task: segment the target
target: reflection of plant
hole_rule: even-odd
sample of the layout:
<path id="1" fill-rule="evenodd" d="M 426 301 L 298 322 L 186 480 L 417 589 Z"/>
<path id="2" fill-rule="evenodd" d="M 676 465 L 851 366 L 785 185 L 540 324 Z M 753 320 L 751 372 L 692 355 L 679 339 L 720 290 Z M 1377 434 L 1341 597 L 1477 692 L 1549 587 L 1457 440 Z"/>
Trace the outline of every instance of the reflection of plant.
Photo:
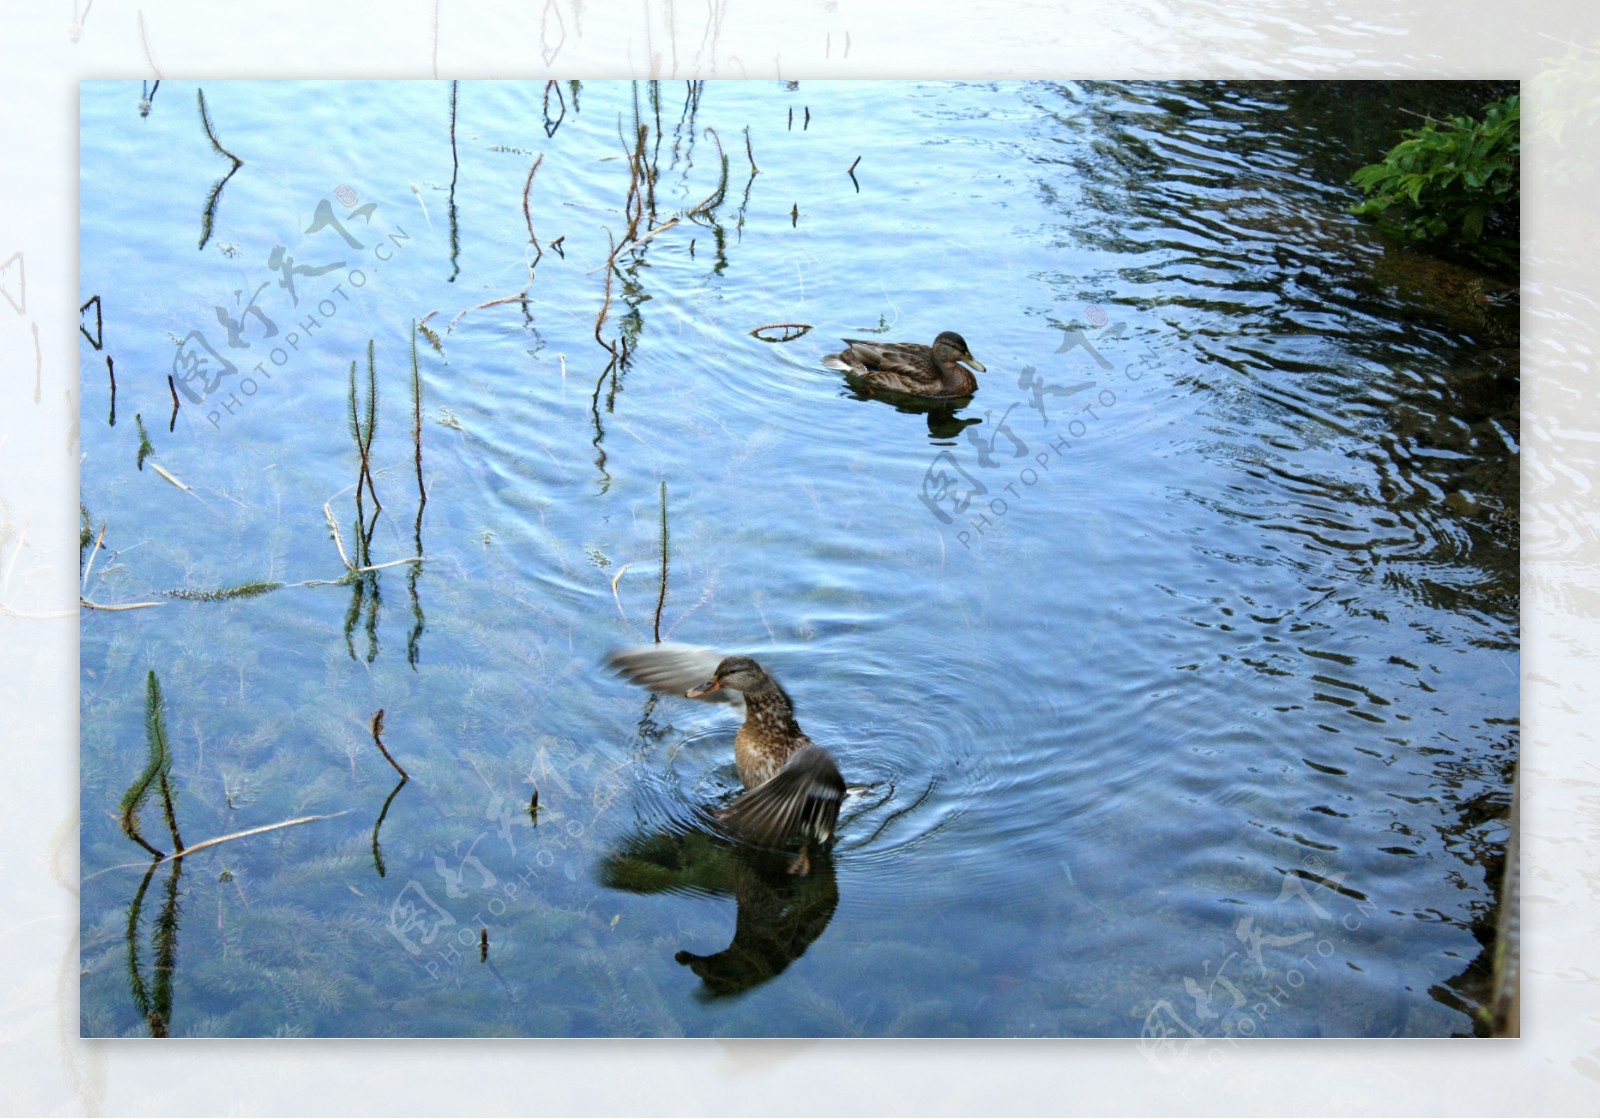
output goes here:
<path id="1" fill-rule="evenodd" d="M 1440 122 L 1429 119 L 1423 128 L 1407 131 L 1407 138 L 1393 148 L 1381 162 L 1361 168 L 1350 177 L 1369 197 L 1352 211 L 1361 216 L 1382 219 L 1411 241 L 1446 243 L 1497 264 L 1515 263 L 1516 240 L 1492 228 L 1496 217 L 1515 222 L 1520 196 L 1520 98 L 1513 95 L 1486 107 L 1482 121 L 1463 116 Z"/>

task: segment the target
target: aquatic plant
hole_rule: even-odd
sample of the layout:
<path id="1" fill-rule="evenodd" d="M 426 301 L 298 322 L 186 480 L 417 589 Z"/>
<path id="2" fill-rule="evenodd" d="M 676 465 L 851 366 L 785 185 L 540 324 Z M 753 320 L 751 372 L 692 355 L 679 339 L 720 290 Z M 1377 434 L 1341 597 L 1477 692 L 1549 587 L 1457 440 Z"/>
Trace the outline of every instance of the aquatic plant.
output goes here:
<path id="1" fill-rule="evenodd" d="M 212 234 L 216 211 L 220 201 L 220 196 L 226 184 L 243 164 L 242 160 L 221 145 L 214 128 L 203 93 L 203 89 L 197 89 L 197 98 L 202 125 L 214 151 L 228 158 L 232 165 L 228 173 L 214 184 L 207 198 L 202 217 L 202 232 L 197 248 L 204 249 Z"/>
<path id="2" fill-rule="evenodd" d="M 283 582 L 267 581 L 257 581 L 214 590 L 203 590 L 181 589 L 164 592 L 167 597 L 191 601 L 221 601 L 230 599 L 251 598 L 269 593 L 284 586 Z"/>
<path id="3" fill-rule="evenodd" d="M 171 768 L 171 755 L 167 738 L 164 701 L 156 673 L 152 669 L 147 676 L 145 715 L 147 753 L 146 766 L 124 794 L 119 807 L 123 833 L 160 859 L 164 854 L 144 839 L 138 828 L 137 815 L 154 788 L 159 787 L 162 793 L 167 821 L 175 850 L 181 852 L 184 846 L 178 831 L 168 776 Z"/>
<path id="4" fill-rule="evenodd" d="M 1515 267 L 1520 196 L 1520 98 L 1513 95 L 1486 106 L 1481 120 L 1459 115 L 1442 122 L 1427 117 L 1423 128 L 1411 130 L 1380 162 L 1362 167 L 1350 177 L 1369 197 L 1352 208 L 1356 215 L 1380 220 L 1410 241 L 1447 245 L 1490 263 Z"/>

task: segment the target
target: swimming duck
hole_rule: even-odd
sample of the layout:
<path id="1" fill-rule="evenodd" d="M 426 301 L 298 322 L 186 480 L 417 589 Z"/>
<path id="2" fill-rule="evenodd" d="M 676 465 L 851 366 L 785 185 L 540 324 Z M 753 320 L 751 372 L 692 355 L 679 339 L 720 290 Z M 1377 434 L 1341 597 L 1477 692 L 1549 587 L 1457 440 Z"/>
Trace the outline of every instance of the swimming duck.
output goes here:
<path id="1" fill-rule="evenodd" d="M 826 366 L 851 373 L 873 387 L 909 395 L 932 397 L 954 397 L 970 395 L 978 389 L 977 379 L 966 365 L 984 373 L 987 369 L 972 356 L 963 337 L 951 330 L 939 334 L 931 347 L 916 343 L 882 343 L 846 338 L 847 349 L 822 359 Z"/>
<path id="2" fill-rule="evenodd" d="M 811 742 L 794 718 L 792 701 L 786 692 L 752 657 L 738 655 L 722 657 L 713 650 L 691 645 L 661 644 L 623 648 L 608 655 L 607 663 L 632 682 L 656 692 L 729 703 L 744 712 L 744 720 L 735 738 L 735 765 L 746 791 L 717 814 L 737 834 L 761 845 L 775 846 L 797 837 L 803 841 L 800 853 L 789 872 L 805 875 L 810 869 L 808 846 L 812 840 L 824 845 L 832 839 L 846 785 L 831 755 Z"/>

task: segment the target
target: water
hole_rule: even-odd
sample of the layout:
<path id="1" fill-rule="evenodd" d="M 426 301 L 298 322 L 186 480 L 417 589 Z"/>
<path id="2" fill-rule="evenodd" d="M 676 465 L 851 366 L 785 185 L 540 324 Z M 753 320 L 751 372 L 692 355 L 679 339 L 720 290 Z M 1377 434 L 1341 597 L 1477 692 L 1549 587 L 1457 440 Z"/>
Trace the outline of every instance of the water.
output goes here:
<path id="1" fill-rule="evenodd" d="M 206 198 L 232 164 L 206 138 L 193 85 L 163 81 L 143 118 L 138 86 L 82 87 L 82 298 L 99 295 L 104 352 L 83 345 L 83 498 L 95 534 L 85 597 L 157 608 L 85 613 L 82 630 L 82 1026 L 86 1035 L 1470 1035 L 1518 740 L 1517 398 L 1515 299 L 1491 279 L 1387 246 L 1347 211 L 1347 178 L 1435 87 L 969 84 L 208 84 L 203 88 L 217 143 L 243 162 L 222 188 L 203 249 Z M 794 695 L 800 722 L 853 784 L 836 849 L 806 877 L 729 845 L 704 822 L 736 787 L 727 710 L 633 690 L 600 662 L 609 648 L 654 639 L 664 481 L 669 533 L 662 637 L 755 654 Z M 945 329 L 963 332 L 988 372 L 971 404 L 930 414 L 860 397 L 820 362 L 842 335 L 928 341 Z M 150 859 L 120 832 L 117 802 L 144 762 L 146 674 L 157 672 L 164 693 L 177 818 L 186 842 L 317 816 L 201 851 L 144 879 Z M 386 566 L 355 585 L 337 582 L 357 543 L 359 454 L 349 429 L 351 362 L 364 417 L 369 339 L 377 369 L 369 562 Z M 619 255 L 606 298 L 608 253 L 652 224 L 628 206 L 635 113 L 648 132 L 656 223 L 678 222 Z M 413 320 L 441 341 L 417 335 L 426 508 L 418 517 L 410 375 Z M 257 581 L 288 584 L 256 598 L 167 599 Z M 143 808 L 141 830 L 170 850 L 158 798 Z M 787 343 L 750 333 L 765 323 L 815 328 Z M 167 377 L 192 368 L 174 425 Z M 411 779 L 399 780 L 372 740 L 382 710 L 382 742 Z M 137 412 L 155 452 L 138 468 Z"/>

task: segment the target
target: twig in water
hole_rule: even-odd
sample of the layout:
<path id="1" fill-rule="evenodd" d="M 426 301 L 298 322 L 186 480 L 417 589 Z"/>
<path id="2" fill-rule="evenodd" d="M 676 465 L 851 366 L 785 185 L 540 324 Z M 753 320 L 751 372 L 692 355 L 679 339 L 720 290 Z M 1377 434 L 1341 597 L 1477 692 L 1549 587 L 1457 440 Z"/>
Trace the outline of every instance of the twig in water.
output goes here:
<path id="1" fill-rule="evenodd" d="M 532 223 L 529 197 L 535 174 L 542 163 L 543 153 L 541 153 L 530 169 L 525 185 L 523 196 L 523 210 L 531 242 L 536 250 L 542 251 Z"/>
<path id="2" fill-rule="evenodd" d="M 173 408 L 169 422 L 169 434 L 175 430 L 175 422 L 179 411 L 180 405 L 179 399 L 175 389 L 175 385 L 173 376 L 168 374 L 167 381 L 173 402 Z"/>
<path id="3" fill-rule="evenodd" d="M 416 472 L 419 492 L 419 506 L 417 518 L 417 528 L 420 533 L 421 514 L 427 503 L 427 494 L 423 478 L 422 457 L 422 384 L 416 343 L 417 325 L 414 321 L 411 342 L 411 354 L 412 376 L 411 381 L 414 425 L 413 430 Z"/>
<path id="4" fill-rule="evenodd" d="M 669 542 L 667 496 L 667 483 L 663 478 L 660 488 L 660 545 L 661 557 L 658 601 L 655 613 L 654 632 L 654 641 L 659 644 L 661 640 L 660 628 L 662 612 L 667 591 L 669 572 Z"/>
<path id="5" fill-rule="evenodd" d="M 80 591 L 86 590 L 88 579 L 96 556 L 102 545 L 107 526 L 104 521 L 88 559 L 81 582 Z"/>
<path id="6" fill-rule="evenodd" d="M 725 196 L 728 177 L 728 159 L 721 145 L 719 135 L 709 126 L 703 131 L 712 138 L 717 147 L 720 162 L 721 174 L 718 187 L 715 192 L 699 205 L 687 212 L 691 218 L 700 213 L 711 214 L 721 202 Z"/>
<path id="7" fill-rule="evenodd" d="M 787 342 L 800 338 L 813 329 L 812 325 L 798 322 L 780 322 L 764 324 L 753 329 L 748 333 L 760 340 L 767 342 Z M 765 332 L 781 332 L 780 336 L 771 338 L 765 336 Z"/>
<path id="8" fill-rule="evenodd" d="M 145 608 L 159 607 L 167 604 L 160 602 L 144 602 L 125 604 L 100 604 L 80 597 L 80 607 L 110 612 L 126 611 Z M 40 617 L 50 617 L 62 615 L 36 615 Z M 31 615 L 16 615 L 20 616 L 33 616 Z"/>
<path id="9" fill-rule="evenodd" d="M 625 249 L 632 249 L 644 244 L 659 234 L 680 224 L 680 218 L 674 217 L 632 241 L 624 243 L 608 259 L 606 263 L 588 270 L 585 274 L 590 275 L 604 268 L 614 267 L 615 256 Z"/>
<path id="10" fill-rule="evenodd" d="M 856 178 L 855 174 L 855 170 L 861 159 L 859 154 L 856 159 L 850 166 L 847 172 L 855 187 L 856 192 L 859 193 L 860 189 L 859 182 Z"/>
<path id="11" fill-rule="evenodd" d="M 353 572 L 355 568 L 348 556 L 344 547 L 339 527 L 331 511 L 331 499 L 324 506 L 325 514 L 329 526 L 331 530 L 342 561 L 348 570 Z"/>
<path id="12" fill-rule="evenodd" d="M 409 776 L 405 769 L 396 761 L 386 748 L 381 739 L 385 710 L 379 709 L 373 719 L 371 728 L 373 740 L 385 758 L 404 780 L 409 780 Z"/>
<path id="13" fill-rule="evenodd" d="M 190 487 L 182 482 L 157 463 L 152 463 L 152 468 L 165 479 L 180 489 L 186 492 L 193 492 Z"/>
<path id="14" fill-rule="evenodd" d="M 625 571 L 632 566 L 632 563 L 621 565 L 617 571 L 611 582 L 611 587 L 619 612 L 626 624 L 627 621 L 625 611 L 621 604 L 618 592 L 618 582 Z"/>
<path id="15" fill-rule="evenodd" d="M 96 294 L 80 306 L 80 331 L 90 343 L 94 350 L 99 351 L 103 349 L 103 325 L 102 302 L 100 296 Z M 81 321 L 84 314 L 92 305 L 96 313 L 96 332 L 91 336 Z M 25 305 L 25 285 L 23 291 Z"/>
<path id="16" fill-rule="evenodd" d="M 603 304 L 597 317 L 594 329 L 594 336 L 598 345 L 610 352 L 615 360 L 617 353 L 615 343 L 606 343 L 601 337 L 601 330 L 608 313 L 611 300 L 612 277 L 617 249 L 617 244 L 608 228 L 607 231 L 609 250 L 608 256 Z"/>
<path id="17" fill-rule="evenodd" d="M 280 829 L 343 816 L 354 810 L 348 809 L 337 813 L 305 816 L 254 828 L 206 840 L 164 858 L 164 862 L 184 858 L 204 849 L 224 843 Z"/>

